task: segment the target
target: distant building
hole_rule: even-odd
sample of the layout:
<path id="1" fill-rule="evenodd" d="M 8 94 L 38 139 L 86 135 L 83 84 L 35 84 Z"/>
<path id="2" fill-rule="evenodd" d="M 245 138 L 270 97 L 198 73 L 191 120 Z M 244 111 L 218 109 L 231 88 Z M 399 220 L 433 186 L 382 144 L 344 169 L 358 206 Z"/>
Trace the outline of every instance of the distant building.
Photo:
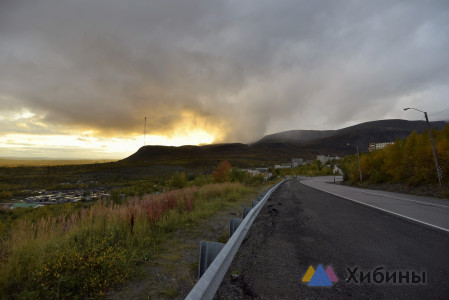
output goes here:
<path id="1" fill-rule="evenodd" d="M 368 149 L 370 153 L 371 152 L 375 150 L 379 150 L 384 148 L 388 145 L 394 144 L 394 142 L 383 142 L 377 143 L 373 142 L 372 144 L 370 141 Z"/>
<path id="2" fill-rule="evenodd" d="M 248 169 L 245 171 L 253 176 L 255 176 L 260 174 L 262 173 L 258 170 L 252 169 Z"/>
<path id="3" fill-rule="evenodd" d="M 304 161 L 302 158 L 292 158 L 292 166 L 293 168 L 303 165 Z"/>
<path id="4" fill-rule="evenodd" d="M 341 159 L 337 156 L 338 157 L 329 156 L 321 155 L 317 155 L 317 160 L 321 161 L 324 164 L 326 164 L 328 161 L 336 159 Z"/>
<path id="5" fill-rule="evenodd" d="M 254 176 L 259 176 L 257 175 L 263 176 L 264 180 L 266 181 L 273 175 L 269 170 L 268 168 L 253 168 L 249 169 L 238 169 L 241 171 L 247 172 L 249 175 Z"/>
<path id="6" fill-rule="evenodd" d="M 251 175 L 254 176 L 262 174 L 268 173 L 269 169 L 267 168 L 252 168 L 248 169 L 239 169 L 242 171 L 246 172 Z"/>
<path id="7" fill-rule="evenodd" d="M 288 163 L 280 165 L 275 165 L 275 169 L 287 169 L 292 168 L 292 164 Z"/>

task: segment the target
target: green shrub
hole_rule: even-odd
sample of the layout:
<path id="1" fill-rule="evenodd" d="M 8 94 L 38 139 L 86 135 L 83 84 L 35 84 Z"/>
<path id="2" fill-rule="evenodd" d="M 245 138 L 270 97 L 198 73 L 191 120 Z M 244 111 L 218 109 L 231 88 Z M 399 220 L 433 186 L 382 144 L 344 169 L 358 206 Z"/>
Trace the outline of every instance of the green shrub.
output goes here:
<path id="1" fill-rule="evenodd" d="M 41 296 L 47 298 L 64 298 L 77 296 L 92 297 L 105 295 L 105 292 L 112 286 L 126 282 L 129 276 L 128 259 L 128 250 L 121 246 L 114 243 L 111 235 L 105 234 L 102 240 L 95 240 L 86 245 L 75 244 L 65 247 L 54 249 L 48 249 L 48 253 L 52 253 L 47 258 L 40 271 L 35 272 L 35 280 L 40 289 Z"/>
<path id="2" fill-rule="evenodd" d="M 186 176 L 184 172 L 178 172 L 176 171 L 172 176 L 169 182 L 169 186 L 172 188 L 176 188 L 178 189 L 183 188 L 187 185 L 187 181 Z"/>

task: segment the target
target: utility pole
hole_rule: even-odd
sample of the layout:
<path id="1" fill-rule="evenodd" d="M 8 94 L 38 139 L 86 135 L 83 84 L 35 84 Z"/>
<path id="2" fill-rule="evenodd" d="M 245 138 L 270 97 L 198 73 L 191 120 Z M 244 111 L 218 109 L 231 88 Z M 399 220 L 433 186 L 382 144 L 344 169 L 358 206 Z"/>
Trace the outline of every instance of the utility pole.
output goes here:
<path id="1" fill-rule="evenodd" d="M 359 152 L 358 146 L 355 148 L 357 148 L 357 152 L 358 162 L 359 167 L 360 181 L 361 182 L 363 181 L 362 176 L 361 166 Z"/>
<path id="2" fill-rule="evenodd" d="M 428 118 L 427 112 L 424 112 L 424 113 L 426 120 L 427 125 L 429 132 L 432 148 L 435 162 L 437 173 L 438 178 L 439 180 L 439 184 L 442 185 L 442 171 L 439 165 L 438 157 L 437 156 L 434 142 L 433 137 L 432 131 Z"/>
<path id="3" fill-rule="evenodd" d="M 358 164 L 359 170 L 359 174 L 361 184 L 363 182 L 362 173 L 360 159 L 358 144 L 356 147 L 357 151 Z M 350 146 L 352 146 L 348 143 L 345 145 Z M 354 147 L 353 145 L 352 147 Z"/>
<path id="4" fill-rule="evenodd" d="M 425 112 L 415 108 L 404 108 L 404 111 L 411 109 L 424 113 L 426 121 L 427 127 L 429 131 L 430 138 L 433 152 L 434 158 L 437 173 L 438 181 L 439 179 L 439 184 L 442 185 L 442 178 L 443 176 L 441 166 L 440 168 L 439 163 L 433 138 L 433 136 L 431 126 L 428 117 L 427 112 Z"/>
<path id="5" fill-rule="evenodd" d="M 146 117 L 144 117 L 144 147 L 146 144 Z"/>

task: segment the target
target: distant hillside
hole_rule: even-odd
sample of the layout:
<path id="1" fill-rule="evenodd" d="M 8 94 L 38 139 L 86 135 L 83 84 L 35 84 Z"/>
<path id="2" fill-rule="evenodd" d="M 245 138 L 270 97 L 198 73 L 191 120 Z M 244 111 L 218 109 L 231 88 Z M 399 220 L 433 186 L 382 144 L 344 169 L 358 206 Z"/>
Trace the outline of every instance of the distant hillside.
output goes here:
<path id="1" fill-rule="evenodd" d="M 249 166 L 260 165 L 261 161 L 264 161 L 264 156 L 254 157 L 253 153 L 249 150 L 249 146 L 245 144 L 235 143 L 230 144 L 216 144 L 200 146 L 182 146 L 178 147 L 166 146 L 146 146 L 142 147 L 135 153 L 121 161 L 129 163 L 138 162 L 149 164 L 170 165 L 183 165 L 192 167 L 213 166 L 226 159 L 235 164 Z"/>
<path id="2" fill-rule="evenodd" d="M 278 133 L 266 136 L 252 145 L 258 147 L 268 147 L 274 144 L 290 144 L 290 146 L 298 145 L 305 152 L 321 152 L 321 154 L 335 154 L 342 155 L 353 152 L 351 147 L 348 148 L 347 144 L 357 146 L 364 151 L 368 151 L 368 142 L 389 142 L 405 138 L 414 131 L 423 132 L 427 129 L 426 121 L 411 121 L 394 119 L 392 120 L 382 120 L 363 123 L 338 130 L 315 131 L 309 130 L 297 130 Z M 443 128 L 447 122 L 441 121 L 431 123 L 432 128 L 439 129 Z"/>
<path id="3" fill-rule="evenodd" d="M 293 157 L 301 157 L 307 159 L 313 159 L 319 154 L 344 155 L 356 152 L 354 146 L 358 146 L 363 151 L 367 151 L 369 142 L 388 142 L 407 137 L 414 131 L 423 132 L 427 129 L 425 121 L 387 120 L 379 120 L 360 124 L 337 130 L 326 130 L 322 131 L 310 130 L 294 130 L 268 135 L 256 142 L 249 145 L 237 143 L 225 144 L 217 144 L 201 146 L 183 146 L 179 147 L 159 146 L 143 146 L 134 154 L 122 161 L 129 162 L 144 162 L 154 164 L 174 164 L 196 166 L 216 165 L 220 161 L 227 159 L 234 165 L 245 166 L 251 166 L 289 161 Z M 444 127 L 447 122 L 432 122 L 432 128 L 440 129 Z"/>
<path id="4" fill-rule="evenodd" d="M 298 144 L 302 144 L 308 142 L 318 139 L 333 136 L 336 130 L 326 130 L 322 131 L 316 130 L 293 130 L 267 135 L 262 138 L 262 139 L 252 145 L 261 145 L 269 143 L 279 143 L 290 142 Z"/>

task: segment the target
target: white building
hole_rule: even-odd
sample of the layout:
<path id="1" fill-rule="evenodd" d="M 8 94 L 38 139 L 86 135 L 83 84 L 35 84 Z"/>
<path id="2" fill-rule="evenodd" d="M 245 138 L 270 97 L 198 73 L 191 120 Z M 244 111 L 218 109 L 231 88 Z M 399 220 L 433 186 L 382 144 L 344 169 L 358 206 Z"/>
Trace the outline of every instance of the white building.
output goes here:
<path id="1" fill-rule="evenodd" d="M 247 169 L 246 172 L 253 176 L 255 176 L 260 174 L 262 173 L 258 170 L 251 169 Z"/>
<path id="2" fill-rule="evenodd" d="M 288 163 L 280 165 L 275 165 L 275 169 L 287 169 L 292 168 L 292 164 Z"/>
<path id="3" fill-rule="evenodd" d="M 292 158 L 292 167 L 294 168 L 300 166 L 304 164 L 304 160 L 301 158 Z"/>
<path id="4" fill-rule="evenodd" d="M 375 150 L 383 149 L 384 148 L 388 145 L 394 144 L 394 142 L 387 142 L 375 143 L 371 143 L 370 141 L 369 146 L 369 152 L 371 152 Z"/>

